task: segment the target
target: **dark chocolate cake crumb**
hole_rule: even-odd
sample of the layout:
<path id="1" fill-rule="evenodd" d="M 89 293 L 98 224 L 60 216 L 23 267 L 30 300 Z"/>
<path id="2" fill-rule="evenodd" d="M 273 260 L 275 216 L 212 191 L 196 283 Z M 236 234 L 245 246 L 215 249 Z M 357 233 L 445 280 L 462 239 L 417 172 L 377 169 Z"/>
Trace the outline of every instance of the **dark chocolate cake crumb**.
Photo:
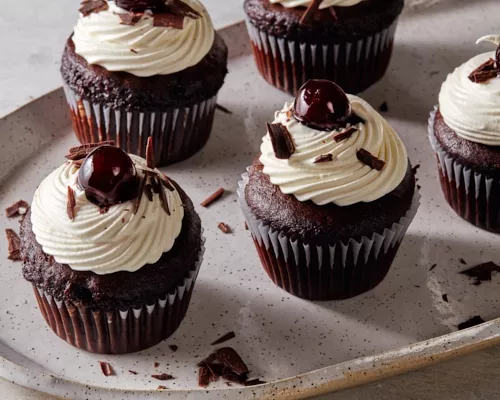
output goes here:
<path id="1" fill-rule="evenodd" d="M 351 137 L 358 129 L 352 126 L 346 130 L 345 131 L 334 136 L 334 141 L 338 143 Z"/>
<path id="2" fill-rule="evenodd" d="M 219 189 L 202 202 L 200 205 L 204 207 L 208 207 L 210 205 L 214 202 L 221 198 L 225 191 L 224 188 L 219 188 Z"/>
<path id="3" fill-rule="evenodd" d="M 385 165 L 385 162 L 372 155 L 371 153 L 366 150 L 362 148 L 361 148 L 356 153 L 358 160 L 376 170 L 381 171 Z"/>
<path id="4" fill-rule="evenodd" d="M 434 264 L 430 267 L 429 272 L 434 270 L 437 266 L 437 264 Z"/>
<path id="5" fill-rule="evenodd" d="M 107 377 L 110 376 L 114 376 L 115 374 L 115 373 L 112 367 L 109 363 L 100 361 L 101 362 L 99 362 L 102 373 Z"/>
<path id="6" fill-rule="evenodd" d="M 322 0 L 313 0 L 304 13 L 301 19 L 300 20 L 300 25 L 307 26 L 311 26 L 315 15 L 318 11 L 321 4 Z"/>
<path id="7" fill-rule="evenodd" d="M 320 163 L 329 162 L 333 161 L 333 155 L 331 154 L 324 154 L 326 155 L 321 155 L 315 158 L 314 162 L 315 164 Z"/>
<path id="8" fill-rule="evenodd" d="M 67 214 L 70 220 L 74 220 L 76 213 L 75 208 L 76 210 L 76 203 L 75 194 L 74 190 L 70 187 L 68 185 L 67 190 Z"/>
<path id="9" fill-rule="evenodd" d="M 442 297 L 443 301 L 448 302 L 448 295 L 447 294 L 443 294 Z"/>
<path id="10" fill-rule="evenodd" d="M 222 222 L 218 224 L 219 231 L 220 229 L 223 233 L 228 234 L 232 232 L 229 226 L 223 222 Z"/>
<path id="11" fill-rule="evenodd" d="M 231 331 L 221 337 L 212 343 L 211 345 L 216 345 L 221 344 L 232 339 L 236 337 L 235 333 L 232 331 Z"/>
<path id="12" fill-rule="evenodd" d="M 150 184 L 146 184 L 144 189 L 144 193 L 145 193 L 149 201 L 152 202 L 153 200 L 153 192 L 152 185 Z"/>
<path id="13" fill-rule="evenodd" d="M 459 324 L 458 326 L 458 330 L 461 330 L 476 326 L 485 322 L 480 316 L 474 316 L 468 320 Z"/>
<path id="14" fill-rule="evenodd" d="M 384 113 L 389 111 L 389 109 L 387 103 L 388 102 L 383 102 L 379 107 L 379 111 Z"/>
<path id="15" fill-rule="evenodd" d="M 137 372 L 133 370 L 129 370 L 128 372 L 133 375 L 137 375 L 138 373 Z"/>
<path id="16" fill-rule="evenodd" d="M 152 378 L 162 381 L 170 380 L 175 379 L 172 375 L 165 373 L 161 373 L 163 374 L 151 375 Z"/>
<path id="17" fill-rule="evenodd" d="M 174 352 L 176 352 L 178 350 L 178 346 L 176 345 L 169 345 L 169 348 Z"/>
<path id="18" fill-rule="evenodd" d="M 170 191 L 172 192 L 176 190 L 175 189 L 171 183 L 168 177 L 164 174 L 163 173 L 160 180 L 163 185 L 164 186 Z"/>
<path id="19" fill-rule="evenodd" d="M 245 230 L 249 230 L 249 228 L 247 223 L 245 220 L 244 225 Z"/>
<path id="20" fill-rule="evenodd" d="M 93 13 L 96 13 L 107 10 L 109 8 L 108 3 L 104 0 L 84 0 L 81 4 L 79 11 L 85 17 Z"/>
<path id="21" fill-rule="evenodd" d="M 156 163 L 154 157 L 153 140 L 154 139 L 150 136 L 147 141 L 146 152 L 146 157 L 147 167 L 153 170 L 156 168 Z"/>
<path id="22" fill-rule="evenodd" d="M 199 386 L 204 388 L 208 386 L 211 380 L 212 373 L 206 364 L 202 364 L 199 368 L 198 378 L 198 382 Z"/>
<path id="23" fill-rule="evenodd" d="M 292 138 L 290 133 L 286 127 L 279 123 L 277 124 L 271 124 L 267 123 L 267 128 L 271 142 L 275 155 L 277 159 L 289 159 L 295 151 L 295 145 Z"/>
<path id="24" fill-rule="evenodd" d="M 5 213 L 7 218 L 11 218 L 15 217 L 19 215 L 25 215 L 29 210 L 30 206 L 27 202 L 23 200 L 19 200 L 10 206 L 6 208 Z"/>
<path id="25" fill-rule="evenodd" d="M 16 232 L 15 232 L 11 229 L 6 229 L 5 232 L 8 244 L 8 259 L 12 261 L 21 261 L 21 242 L 19 237 Z"/>
<path id="26" fill-rule="evenodd" d="M 232 114 L 232 112 L 230 110 L 223 106 L 219 104 L 216 104 L 216 109 L 226 114 Z"/>
<path id="27" fill-rule="evenodd" d="M 492 281 L 492 272 L 500 272 L 500 266 L 495 263 L 490 261 L 490 262 L 483 263 L 470 268 L 459 273 L 462 274 L 481 282 L 484 281 Z"/>

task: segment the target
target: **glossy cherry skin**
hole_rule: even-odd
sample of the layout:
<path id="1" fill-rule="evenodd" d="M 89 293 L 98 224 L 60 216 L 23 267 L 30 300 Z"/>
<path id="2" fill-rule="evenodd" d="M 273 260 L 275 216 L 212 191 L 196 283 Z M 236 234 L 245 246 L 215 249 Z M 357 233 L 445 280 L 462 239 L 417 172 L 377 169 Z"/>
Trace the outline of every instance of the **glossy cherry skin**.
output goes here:
<path id="1" fill-rule="evenodd" d="M 78 175 L 78 185 L 85 193 L 89 201 L 101 207 L 109 207 L 136 198 L 138 194 L 138 181 L 136 169 L 129 155 L 118 147 L 108 146 L 101 146 L 92 151 L 85 159 L 80 168 Z"/>
<path id="2" fill-rule="evenodd" d="M 293 113 L 294 117 L 303 124 L 314 129 L 325 131 L 330 131 L 345 125 L 351 113 L 351 106 L 346 94 L 338 85 L 331 81 L 325 80 L 309 80 L 300 88 L 296 97 Z"/>
<path id="3" fill-rule="evenodd" d="M 165 7 L 165 0 L 116 0 L 116 5 L 119 7 L 131 12 L 143 12 L 147 9 L 152 11 L 159 10 Z"/>

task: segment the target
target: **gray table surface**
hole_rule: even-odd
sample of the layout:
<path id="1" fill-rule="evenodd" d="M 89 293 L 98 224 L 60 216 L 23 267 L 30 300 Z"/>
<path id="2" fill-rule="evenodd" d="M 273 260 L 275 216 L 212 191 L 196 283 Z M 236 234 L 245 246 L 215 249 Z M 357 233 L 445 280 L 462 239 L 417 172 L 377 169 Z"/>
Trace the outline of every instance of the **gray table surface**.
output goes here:
<path id="1" fill-rule="evenodd" d="M 71 29 L 77 15 L 75 4 L 78 0 L 25 0 L 22 8 L 17 1 L 2 0 L 0 6 L 0 117 L 16 109 L 29 101 L 54 89 L 60 85 L 58 70 L 59 59 L 64 42 Z M 459 399 L 467 400 L 500 398 L 500 390 L 497 379 L 500 368 L 500 348 L 493 348 L 407 374 L 321 397 L 322 400 L 331 399 L 388 399 Z M 241 19 L 241 0 L 204 0 L 218 28 Z M 53 398 L 17 386 L 0 379 L 0 399 L 5 400 L 48 400 Z M 446 4 L 450 12 L 464 4 L 462 0 L 436 0 Z M 478 7 L 490 0 L 474 0 L 474 5 Z M 416 1 L 437 1 L 435 0 L 412 0 Z"/>

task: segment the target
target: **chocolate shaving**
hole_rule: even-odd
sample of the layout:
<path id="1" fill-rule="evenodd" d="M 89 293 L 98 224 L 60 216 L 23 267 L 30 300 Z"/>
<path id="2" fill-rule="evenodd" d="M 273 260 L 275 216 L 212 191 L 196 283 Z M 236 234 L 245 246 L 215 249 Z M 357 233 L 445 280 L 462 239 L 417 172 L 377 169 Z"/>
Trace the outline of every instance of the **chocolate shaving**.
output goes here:
<path id="1" fill-rule="evenodd" d="M 336 12 L 335 7 L 331 6 L 328 10 L 330 11 L 330 13 L 332 16 L 334 20 L 334 21 L 338 21 L 338 17 Z"/>
<path id="2" fill-rule="evenodd" d="M 7 218 L 12 218 L 19 215 L 25 215 L 29 210 L 30 206 L 27 202 L 23 200 L 19 200 L 10 206 L 6 208 L 5 213 Z"/>
<path id="3" fill-rule="evenodd" d="M 138 192 L 138 196 L 136 199 L 135 203 L 134 214 L 135 214 L 138 212 L 141 202 L 142 197 L 144 192 L 146 181 L 148 179 L 144 178 L 139 178 L 140 180 Z"/>
<path id="4" fill-rule="evenodd" d="M 181 15 L 192 19 L 196 19 L 201 18 L 201 14 L 186 3 L 184 1 L 178 0 L 169 0 L 167 4 L 169 11 L 177 15 Z"/>
<path id="5" fill-rule="evenodd" d="M 165 27 L 163 28 L 171 27 L 175 29 L 183 29 L 184 25 L 184 16 L 180 15 L 170 14 L 155 14 L 153 17 L 153 26 L 156 27 Z"/>
<path id="6" fill-rule="evenodd" d="M 97 13 L 108 9 L 109 7 L 107 2 L 103 0 L 84 0 L 81 4 L 79 11 L 85 17 L 93 13 Z"/>
<path id="7" fill-rule="evenodd" d="M 334 137 L 334 141 L 337 142 L 337 143 L 350 138 L 358 129 L 352 126 L 346 130 L 345 131 L 340 133 L 335 136 Z"/>
<path id="8" fill-rule="evenodd" d="M 159 179 L 155 175 L 151 180 L 151 188 L 153 193 L 159 194 L 162 189 L 162 187 L 160 183 L 159 184 Z"/>
<path id="9" fill-rule="evenodd" d="M 129 373 L 133 375 L 137 375 L 138 373 L 136 371 L 132 370 L 128 370 Z"/>
<path id="10" fill-rule="evenodd" d="M 232 331 L 231 331 L 221 337 L 212 343 L 211 345 L 217 345 L 223 343 L 232 339 L 236 337 L 235 333 Z"/>
<path id="11" fill-rule="evenodd" d="M 477 83 L 483 83 L 489 80 L 498 76 L 498 72 L 495 65 L 495 61 L 491 58 L 485 62 L 473 71 L 472 71 L 468 77 L 472 82 Z"/>
<path id="12" fill-rule="evenodd" d="M 448 295 L 447 294 L 443 294 L 442 297 L 443 301 L 448 302 Z"/>
<path id="13" fill-rule="evenodd" d="M 144 190 L 144 192 L 148 198 L 148 199 L 151 203 L 153 200 L 153 192 L 152 185 L 150 184 L 146 184 Z"/>
<path id="14" fill-rule="evenodd" d="M 161 365 L 160 364 L 159 362 L 154 362 L 154 367 L 157 368 Z"/>
<path id="15" fill-rule="evenodd" d="M 493 262 L 487 262 L 475 266 L 468 269 L 460 272 L 462 274 L 481 282 L 484 281 L 492 281 L 492 272 L 500 272 L 500 266 Z"/>
<path id="16" fill-rule="evenodd" d="M 311 26 L 314 18 L 314 16 L 318 11 L 322 0 L 313 0 L 304 13 L 299 23 L 300 25 L 307 26 Z"/>
<path id="17" fill-rule="evenodd" d="M 333 155 L 331 154 L 324 154 L 326 155 L 321 155 L 315 158 L 314 162 L 315 164 L 320 163 L 329 162 L 333 161 Z"/>
<path id="18" fill-rule="evenodd" d="M 245 382 L 245 386 L 252 386 L 264 384 L 268 383 L 259 379 L 253 379 Z"/>
<path id="19" fill-rule="evenodd" d="M 168 200 L 166 196 L 166 194 L 164 190 L 160 190 L 160 197 L 163 209 L 169 216 L 171 215 L 169 207 Z"/>
<path id="20" fill-rule="evenodd" d="M 220 111 L 221 111 L 226 114 L 232 114 L 232 112 L 230 110 L 219 104 L 216 104 L 215 108 Z"/>
<path id="21" fill-rule="evenodd" d="M 462 258 L 460 258 L 459 261 L 460 263 L 465 265 L 468 263 Z"/>
<path id="22" fill-rule="evenodd" d="M 223 371 L 221 377 L 224 379 L 234 383 L 243 384 L 246 382 L 247 378 L 247 373 L 239 375 L 227 367 L 223 367 Z"/>
<path id="23" fill-rule="evenodd" d="M 376 170 L 381 171 L 385 165 L 385 162 L 372 155 L 371 153 L 366 150 L 362 148 L 361 148 L 356 153 L 358 160 Z"/>
<path id="24" fill-rule="evenodd" d="M 176 190 L 175 189 L 174 187 L 167 176 L 163 174 L 160 179 L 162 184 L 170 191 L 172 192 Z"/>
<path id="25" fill-rule="evenodd" d="M 465 329 L 481 324 L 485 322 L 480 316 L 474 316 L 468 320 L 459 324 L 458 326 L 458 330 L 462 330 Z"/>
<path id="26" fill-rule="evenodd" d="M 74 220 L 76 215 L 76 210 L 75 212 L 76 207 L 76 203 L 75 194 L 74 190 L 70 187 L 68 185 L 67 190 L 67 214 L 70 220 Z"/>
<path id="27" fill-rule="evenodd" d="M 5 232 L 8 244 L 8 259 L 12 261 L 20 261 L 22 260 L 21 253 L 21 242 L 19 237 L 16 232 L 15 232 L 11 229 L 6 229 Z"/>
<path id="28" fill-rule="evenodd" d="M 223 222 L 222 222 L 218 224 L 218 227 L 223 233 L 228 234 L 232 232 L 229 226 Z"/>
<path id="29" fill-rule="evenodd" d="M 121 24 L 123 25 L 127 25 L 132 26 L 137 24 L 141 19 L 143 15 L 142 13 L 127 13 L 125 14 L 118 14 L 121 20 Z M 135 52 L 132 48 L 131 51 Z"/>
<path id="30" fill-rule="evenodd" d="M 168 388 L 166 386 L 160 385 L 157 387 L 157 390 L 167 390 Z"/>
<path id="31" fill-rule="evenodd" d="M 430 267 L 429 272 L 434 270 L 437 266 L 437 264 L 434 264 Z"/>
<path id="32" fill-rule="evenodd" d="M 147 167 L 153 170 L 156 168 L 156 165 L 154 157 L 153 140 L 154 139 L 150 136 L 147 140 L 146 153 L 146 157 Z"/>
<path id="33" fill-rule="evenodd" d="M 176 352 L 178 350 L 178 346 L 176 345 L 169 345 L 169 348 L 174 352 Z"/>
<path id="34" fill-rule="evenodd" d="M 106 377 L 115 375 L 114 371 L 112 367 L 109 363 L 100 361 L 99 363 L 101 368 L 102 373 L 106 376 Z"/>
<path id="35" fill-rule="evenodd" d="M 205 364 L 210 364 L 214 362 L 217 358 L 216 353 L 211 353 L 209 356 L 198 363 L 197 366 L 200 367 Z"/>
<path id="36" fill-rule="evenodd" d="M 267 128 L 271 141 L 271 142 L 276 158 L 281 159 L 289 159 L 295 151 L 295 145 L 292 138 L 290 133 L 286 127 L 281 124 L 271 124 L 267 123 Z"/>
<path id="37" fill-rule="evenodd" d="M 208 386 L 211 381 L 212 374 L 210 370 L 206 364 L 202 364 L 199 368 L 198 377 L 198 382 L 199 386 L 204 388 Z"/>
<path id="38" fill-rule="evenodd" d="M 114 146 L 116 142 L 112 141 L 104 141 L 97 143 L 90 143 L 78 146 L 73 147 L 69 149 L 69 153 L 65 156 L 67 160 L 75 161 L 82 160 L 91 152 L 96 148 L 102 146 L 107 145 Z"/>
<path id="39" fill-rule="evenodd" d="M 175 379 L 172 375 L 166 373 L 162 373 L 162 374 L 155 375 L 151 375 L 152 378 L 162 381 L 170 380 Z"/>
<path id="40" fill-rule="evenodd" d="M 225 191 L 224 188 L 219 188 L 219 189 L 202 202 L 200 205 L 204 207 L 207 207 L 217 200 L 221 198 Z"/>
<path id="41" fill-rule="evenodd" d="M 233 348 L 229 347 L 225 347 L 219 349 L 215 352 L 216 358 L 219 362 L 228 368 L 236 374 L 239 375 L 247 374 L 249 372 L 248 368 L 239 355 Z"/>
<path id="42" fill-rule="evenodd" d="M 389 111 L 389 110 L 388 106 L 386 102 L 383 102 L 379 107 L 379 111 L 384 113 Z"/>

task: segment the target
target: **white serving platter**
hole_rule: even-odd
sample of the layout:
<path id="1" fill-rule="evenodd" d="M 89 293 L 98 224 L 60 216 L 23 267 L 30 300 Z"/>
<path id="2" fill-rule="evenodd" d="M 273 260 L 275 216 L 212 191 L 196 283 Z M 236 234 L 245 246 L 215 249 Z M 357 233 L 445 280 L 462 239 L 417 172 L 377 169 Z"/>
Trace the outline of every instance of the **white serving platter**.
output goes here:
<path id="1" fill-rule="evenodd" d="M 99 356 L 78 351 L 55 336 L 46 326 L 37 308 L 30 286 L 22 279 L 20 263 L 8 262 L 6 240 L 0 240 L 0 376 L 15 383 L 63 398 L 80 399 L 202 399 L 304 398 L 396 374 L 500 343 L 500 276 L 477 287 L 459 272 L 468 267 L 458 262 L 461 257 L 471 266 L 486 261 L 500 261 L 499 237 L 477 229 L 456 217 L 445 203 L 437 183 L 435 162 L 427 140 L 427 116 L 435 102 L 440 84 L 450 69 L 483 50 L 472 45 L 477 37 L 494 31 L 497 4 L 483 1 L 481 9 L 471 6 L 450 12 L 445 3 L 425 14 L 406 14 L 400 26 L 394 58 L 387 78 L 362 95 L 376 107 L 386 100 L 389 107 L 388 118 L 405 141 L 413 164 L 420 164 L 419 182 L 422 186 L 422 204 L 388 276 L 381 285 L 368 293 L 346 301 L 313 303 L 292 297 L 272 284 L 261 267 L 238 206 L 236 192 L 238 180 L 258 151 L 265 124 L 289 97 L 267 85 L 259 76 L 252 60 L 243 23 L 222 30 L 231 50 L 230 72 L 218 102 L 231 110 L 232 115 L 217 113 L 213 135 L 205 149 L 187 161 L 166 168 L 165 172 L 182 185 L 197 205 L 221 185 L 231 192 L 207 210 L 197 206 L 205 228 L 207 251 L 188 314 L 180 328 L 170 339 L 146 352 L 122 356 Z M 30 200 L 37 185 L 48 173 L 62 163 L 67 149 L 75 144 L 62 95 L 59 90 L 39 99 L 0 120 L 0 210 L 21 198 Z M 196 363 L 211 352 L 211 342 L 232 329 L 237 337 L 226 344 L 234 347 L 249 365 L 252 377 L 258 377 L 270 383 L 253 387 L 228 387 L 221 381 L 205 390 L 198 388 Z M 476 314 L 489 322 L 457 333 L 457 325 Z M 114 368 L 118 376 L 104 377 L 97 361 L 108 361 Z M 166 383 L 153 380 L 149 375 L 166 371 L 177 378 Z M 18 222 L 0 215 L 1 227 L 18 229 Z M 235 232 L 226 236 L 216 228 L 219 222 L 226 222 Z M 180 347 L 175 354 L 168 348 L 172 343 Z M 170 389 L 163 392 L 155 390 L 164 383 Z M 135 376 L 128 373 L 130 369 L 139 372 Z"/>

